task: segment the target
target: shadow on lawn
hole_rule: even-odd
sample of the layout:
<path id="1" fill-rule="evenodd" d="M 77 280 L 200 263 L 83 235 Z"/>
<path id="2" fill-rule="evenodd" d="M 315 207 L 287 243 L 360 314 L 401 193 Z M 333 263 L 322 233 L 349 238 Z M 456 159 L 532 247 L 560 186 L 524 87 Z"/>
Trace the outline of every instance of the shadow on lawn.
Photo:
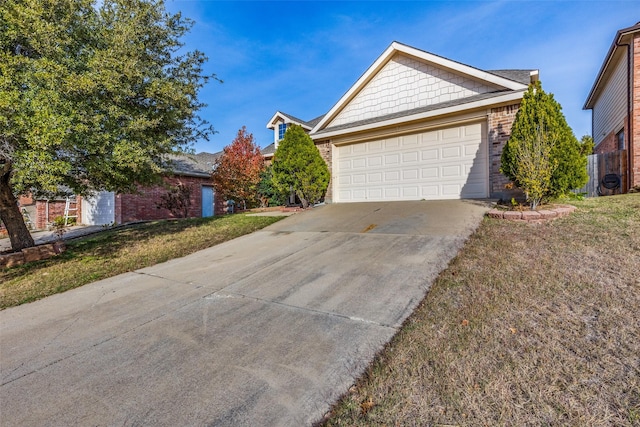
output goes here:
<path id="1" fill-rule="evenodd" d="M 97 259 L 108 259 L 117 257 L 121 250 L 134 244 L 138 245 L 152 239 L 170 235 L 178 234 L 192 228 L 207 226 L 217 227 L 221 223 L 231 223 L 231 216 L 222 217 L 196 218 L 165 220 L 133 224 L 105 230 L 91 235 L 66 240 L 67 250 L 63 253 L 53 258 L 28 263 L 5 270 L 0 272 L 1 281 L 7 281 L 31 274 L 55 265 L 61 265 L 74 260 L 84 260 L 89 261 Z"/>

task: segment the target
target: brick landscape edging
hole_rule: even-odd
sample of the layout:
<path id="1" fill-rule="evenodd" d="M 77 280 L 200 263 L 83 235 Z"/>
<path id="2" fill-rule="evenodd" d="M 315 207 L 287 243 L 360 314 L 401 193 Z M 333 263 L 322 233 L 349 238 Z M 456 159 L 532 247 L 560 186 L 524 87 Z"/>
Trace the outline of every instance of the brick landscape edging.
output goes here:
<path id="1" fill-rule="evenodd" d="M 0 268 L 8 268 L 24 264 L 24 263 L 29 262 L 47 259 L 60 254 L 66 249 L 66 245 L 62 242 L 57 242 L 53 243 L 45 244 L 23 249 L 22 251 L 18 252 L 0 255 Z"/>
<path id="2" fill-rule="evenodd" d="M 551 208 L 534 211 L 527 210 L 525 211 L 507 211 L 494 208 L 487 213 L 488 218 L 503 219 L 525 222 L 538 222 L 542 220 L 549 220 L 561 217 L 567 216 L 576 210 L 576 207 L 571 205 L 562 205 Z"/>

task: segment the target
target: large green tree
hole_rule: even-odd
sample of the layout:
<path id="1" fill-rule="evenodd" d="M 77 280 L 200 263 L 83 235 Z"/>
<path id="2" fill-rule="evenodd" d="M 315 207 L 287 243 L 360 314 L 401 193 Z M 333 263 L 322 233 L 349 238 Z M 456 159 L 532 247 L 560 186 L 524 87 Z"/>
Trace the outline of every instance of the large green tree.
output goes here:
<path id="1" fill-rule="evenodd" d="M 573 189 L 582 187 L 588 180 L 586 165 L 587 160 L 583 146 L 577 139 L 568 125 L 559 104 L 552 95 L 543 91 L 540 81 L 538 81 L 531 84 L 524 96 L 519 110 L 516 115 L 511 131 L 511 135 L 502 152 L 501 171 L 517 186 L 524 189 L 531 188 L 531 180 L 536 174 L 531 168 L 531 159 L 524 161 L 525 157 L 531 155 L 530 148 L 535 146 L 538 154 L 538 160 L 543 160 L 539 164 L 547 168 L 547 172 L 536 175 L 545 181 L 549 172 L 548 183 L 542 182 L 535 184 L 536 192 L 542 191 L 540 199 L 558 197 Z"/>
<path id="2" fill-rule="evenodd" d="M 16 205 L 15 195 L 28 192 L 53 194 L 65 187 L 77 194 L 88 195 L 97 190 L 130 191 L 137 185 L 156 182 L 167 154 L 186 148 L 193 140 L 206 136 L 211 128 L 196 114 L 205 105 L 198 101 L 197 93 L 209 78 L 203 71 L 204 55 L 199 51 L 185 52 L 181 40 L 193 24 L 179 14 L 168 14 L 162 0 L 1 0 L 0 5 L 0 218 L 8 229 L 15 250 L 34 245 Z"/>
<path id="3" fill-rule="evenodd" d="M 283 140 L 279 144 L 274 156 L 272 172 L 274 185 L 281 193 L 288 194 L 291 188 L 293 189 L 305 208 L 321 199 L 325 193 L 330 179 L 330 173 L 326 163 L 322 158 L 319 151 L 312 140 L 300 126 L 292 125 L 286 132 Z"/>

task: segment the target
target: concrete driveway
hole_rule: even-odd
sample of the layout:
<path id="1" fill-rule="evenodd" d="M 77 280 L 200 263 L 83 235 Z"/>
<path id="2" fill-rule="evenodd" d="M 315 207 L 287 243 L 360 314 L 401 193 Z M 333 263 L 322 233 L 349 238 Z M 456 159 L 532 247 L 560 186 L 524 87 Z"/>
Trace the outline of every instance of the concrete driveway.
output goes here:
<path id="1" fill-rule="evenodd" d="M 0 312 L 0 408 L 3 426 L 130 426 L 139 425 L 172 426 L 308 425 L 319 420 L 369 363 L 376 352 L 389 340 L 424 296 L 432 282 L 475 229 L 488 208 L 486 203 L 467 201 L 406 202 L 327 205 L 285 219 L 261 231 L 179 259 L 98 282 L 35 302 Z"/>

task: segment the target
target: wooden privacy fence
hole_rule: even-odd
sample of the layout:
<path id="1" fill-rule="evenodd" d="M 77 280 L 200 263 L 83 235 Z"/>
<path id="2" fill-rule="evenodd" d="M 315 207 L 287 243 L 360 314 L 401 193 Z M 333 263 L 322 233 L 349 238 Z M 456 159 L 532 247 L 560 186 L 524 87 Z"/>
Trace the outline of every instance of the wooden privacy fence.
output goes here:
<path id="1" fill-rule="evenodd" d="M 622 150 L 601 154 L 588 155 L 587 169 L 589 177 L 588 183 L 581 189 L 574 190 L 575 193 L 586 193 L 587 197 L 596 197 L 602 195 L 622 194 L 628 192 L 627 183 L 627 159 L 626 150 Z"/>

